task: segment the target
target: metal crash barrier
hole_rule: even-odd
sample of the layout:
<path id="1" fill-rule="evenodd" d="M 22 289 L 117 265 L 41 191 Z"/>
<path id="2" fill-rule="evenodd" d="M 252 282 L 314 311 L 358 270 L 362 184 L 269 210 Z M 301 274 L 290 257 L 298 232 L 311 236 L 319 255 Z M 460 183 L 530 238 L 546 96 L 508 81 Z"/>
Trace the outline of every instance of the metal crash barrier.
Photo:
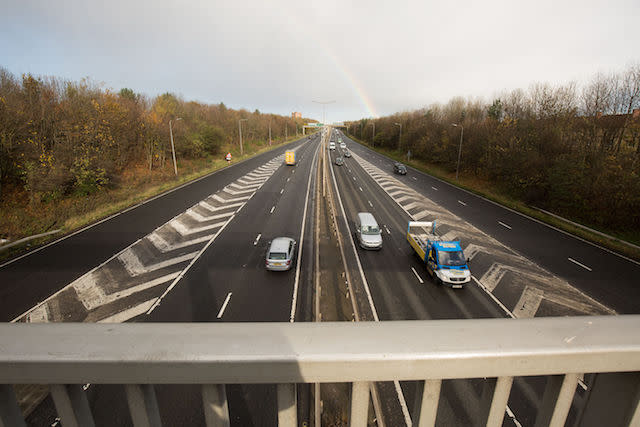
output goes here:
<path id="1" fill-rule="evenodd" d="M 0 325 L 0 386 L 0 426 L 25 425 L 11 384 L 49 384 L 53 401 L 64 426 L 95 424 L 81 384 L 124 384 L 133 425 L 159 425 L 160 417 L 154 389 L 155 384 L 200 384 L 207 426 L 230 425 L 225 384 L 277 384 L 278 419 L 280 425 L 297 426 L 296 383 L 352 383 L 351 426 L 366 426 L 370 382 L 424 380 L 419 419 L 412 421 L 419 426 L 434 426 L 443 379 L 496 378 L 480 424 L 501 427 L 514 376 L 550 376 L 538 413 L 537 425 L 564 426 L 580 375 L 588 373 L 640 372 L 640 315 L 519 319 L 490 319 L 381 322 L 263 323 L 4 324 Z M 637 383 L 624 419 L 627 425 L 640 426 Z"/>

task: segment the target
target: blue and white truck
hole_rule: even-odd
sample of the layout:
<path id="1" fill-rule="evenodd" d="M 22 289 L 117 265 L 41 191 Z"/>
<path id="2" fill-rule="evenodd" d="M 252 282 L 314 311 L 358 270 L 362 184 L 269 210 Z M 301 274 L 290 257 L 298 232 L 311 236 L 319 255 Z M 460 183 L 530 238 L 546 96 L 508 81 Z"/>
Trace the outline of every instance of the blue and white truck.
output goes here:
<path id="1" fill-rule="evenodd" d="M 436 225 L 434 221 L 427 222 L 423 221 L 409 221 L 407 231 L 407 240 L 420 258 L 425 263 L 427 271 L 437 284 L 444 284 L 456 288 L 461 288 L 471 280 L 471 274 L 467 264 L 468 262 L 458 241 L 443 241 L 436 235 L 435 230 Z"/>

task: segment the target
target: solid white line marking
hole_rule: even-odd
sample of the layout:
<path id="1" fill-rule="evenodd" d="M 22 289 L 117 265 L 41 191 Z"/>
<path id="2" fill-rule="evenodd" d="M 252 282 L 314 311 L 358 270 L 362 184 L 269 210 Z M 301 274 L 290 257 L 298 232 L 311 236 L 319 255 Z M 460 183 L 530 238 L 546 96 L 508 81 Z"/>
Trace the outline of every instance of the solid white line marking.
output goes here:
<path id="1" fill-rule="evenodd" d="M 385 224 L 384 227 L 386 231 L 389 235 L 391 234 L 389 229 Z"/>
<path id="2" fill-rule="evenodd" d="M 270 211 L 271 215 L 274 211 L 275 209 L 275 206 L 273 206 Z"/>
<path id="3" fill-rule="evenodd" d="M 471 277 L 482 290 L 486 292 L 499 307 L 503 309 L 503 310 L 508 316 L 512 318 L 516 318 L 516 316 L 499 301 L 481 282 L 472 275 Z"/>
<path id="4" fill-rule="evenodd" d="M 432 186 L 431 188 L 436 191 L 438 191 L 438 189 L 437 188 Z"/>
<path id="5" fill-rule="evenodd" d="M 584 391 L 587 391 L 588 387 L 587 386 L 582 379 L 580 379 L 578 380 L 578 384 L 579 384 L 581 388 L 583 388 Z"/>
<path id="6" fill-rule="evenodd" d="M 363 190 L 362 187 L 359 187 L 359 189 L 362 193 Z"/>
<path id="7" fill-rule="evenodd" d="M 373 206 L 371 202 L 369 200 L 368 203 L 370 206 L 371 207 L 373 208 Z"/>
<path id="8" fill-rule="evenodd" d="M 458 200 L 458 204 L 459 203 L 464 206 L 467 206 L 465 202 Z"/>
<path id="9" fill-rule="evenodd" d="M 423 280 L 419 275 L 415 269 L 416 268 L 411 267 L 411 269 L 415 275 L 418 279 L 421 284 L 425 283 L 424 282 Z"/>
<path id="10" fill-rule="evenodd" d="M 261 237 L 261 234 L 258 234 L 254 242 L 254 246 L 256 246 Z"/>
<path id="11" fill-rule="evenodd" d="M 589 271 L 591 271 L 593 270 L 589 267 L 577 261 L 572 258 L 568 258 L 568 260 L 585 269 Z"/>
<path id="12" fill-rule="evenodd" d="M 222 318 L 224 312 L 227 306 L 232 295 L 232 294 L 233 293 L 229 292 L 220 310 L 217 315 L 218 320 L 219 319 Z"/>
<path id="13" fill-rule="evenodd" d="M 283 194 L 284 190 L 285 189 L 281 189 L 280 194 Z"/>

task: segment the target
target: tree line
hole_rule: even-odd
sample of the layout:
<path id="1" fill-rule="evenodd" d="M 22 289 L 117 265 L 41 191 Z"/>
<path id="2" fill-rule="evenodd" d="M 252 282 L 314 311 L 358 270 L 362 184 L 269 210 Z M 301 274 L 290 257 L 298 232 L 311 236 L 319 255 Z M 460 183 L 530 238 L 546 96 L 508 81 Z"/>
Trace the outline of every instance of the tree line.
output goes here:
<path id="1" fill-rule="evenodd" d="M 637 236 L 640 231 L 640 65 L 635 64 L 620 72 L 596 75 L 584 85 L 573 83 L 564 85 L 534 84 L 527 90 L 518 89 L 504 92 L 489 104 L 480 100 L 454 98 L 445 105 L 436 104 L 415 111 L 399 113 L 376 119 L 366 119 L 349 123 L 349 132 L 367 143 L 395 151 L 441 167 L 452 173 L 456 171 L 461 145 L 460 174 L 480 177 L 511 196 L 531 205 L 607 229 Z"/>
<path id="2" fill-rule="evenodd" d="M 249 119 L 242 122 L 244 143 L 265 145 L 269 141 L 270 129 L 272 141 L 277 141 L 302 131 L 303 120 L 278 115 L 230 109 L 222 103 L 212 105 L 184 100 L 170 92 L 151 98 L 126 88 L 116 92 L 102 87 L 86 79 L 78 82 L 49 77 L 38 77 L 28 74 L 18 77 L 0 67 L 0 198 L 8 191 L 27 191 L 32 203 L 75 194 L 86 195 L 107 187 L 117 185 L 118 178 L 128 166 L 143 164 L 151 170 L 170 167 L 171 151 L 168 122 L 172 121 L 176 155 L 183 160 L 222 155 L 221 149 L 238 145 L 238 120 Z"/>

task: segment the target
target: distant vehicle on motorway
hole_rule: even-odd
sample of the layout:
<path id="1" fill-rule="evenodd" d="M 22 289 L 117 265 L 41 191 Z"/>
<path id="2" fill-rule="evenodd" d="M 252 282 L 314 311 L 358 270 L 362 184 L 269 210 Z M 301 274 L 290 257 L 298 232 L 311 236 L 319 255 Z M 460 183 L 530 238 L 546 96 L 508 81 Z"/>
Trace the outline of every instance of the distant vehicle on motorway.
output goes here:
<path id="1" fill-rule="evenodd" d="M 285 271 L 290 269 L 292 265 L 297 243 L 294 239 L 286 237 L 276 237 L 271 242 L 266 257 L 265 266 L 267 270 L 276 271 Z"/>
<path id="2" fill-rule="evenodd" d="M 336 165 L 341 166 L 344 164 L 344 159 L 341 157 L 336 157 L 335 162 Z"/>
<path id="3" fill-rule="evenodd" d="M 394 164 L 393 169 L 395 174 L 405 175 L 407 174 L 407 170 L 405 165 L 401 163 L 397 162 L 395 163 Z"/>
<path id="4" fill-rule="evenodd" d="M 350 152 L 351 151 L 346 150 L 345 152 L 344 150 L 343 156 L 349 158 L 352 156 Z"/>
<path id="5" fill-rule="evenodd" d="M 288 165 L 296 165 L 296 151 L 294 150 L 287 150 L 285 153 L 285 164 Z"/>
<path id="6" fill-rule="evenodd" d="M 331 150 L 335 150 L 336 148 L 335 142 L 331 141 L 329 144 L 329 149 Z"/>
<path id="7" fill-rule="evenodd" d="M 445 284 L 454 288 L 461 288 L 471 280 L 471 274 L 468 265 L 461 247 L 459 241 L 444 241 L 435 234 L 435 221 L 425 222 L 409 221 L 407 231 L 407 239 L 410 244 L 417 254 L 425 264 L 428 272 L 433 279 L 438 284 Z"/>
<path id="8" fill-rule="evenodd" d="M 354 225 L 356 238 L 360 246 L 364 249 L 372 249 L 379 250 L 382 246 L 382 236 L 380 228 L 373 215 L 368 212 L 361 212 L 357 214 Z"/>
<path id="9" fill-rule="evenodd" d="M 340 142 L 340 145 L 339 143 L 341 149 L 346 149 L 346 143 L 342 142 Z"/>

